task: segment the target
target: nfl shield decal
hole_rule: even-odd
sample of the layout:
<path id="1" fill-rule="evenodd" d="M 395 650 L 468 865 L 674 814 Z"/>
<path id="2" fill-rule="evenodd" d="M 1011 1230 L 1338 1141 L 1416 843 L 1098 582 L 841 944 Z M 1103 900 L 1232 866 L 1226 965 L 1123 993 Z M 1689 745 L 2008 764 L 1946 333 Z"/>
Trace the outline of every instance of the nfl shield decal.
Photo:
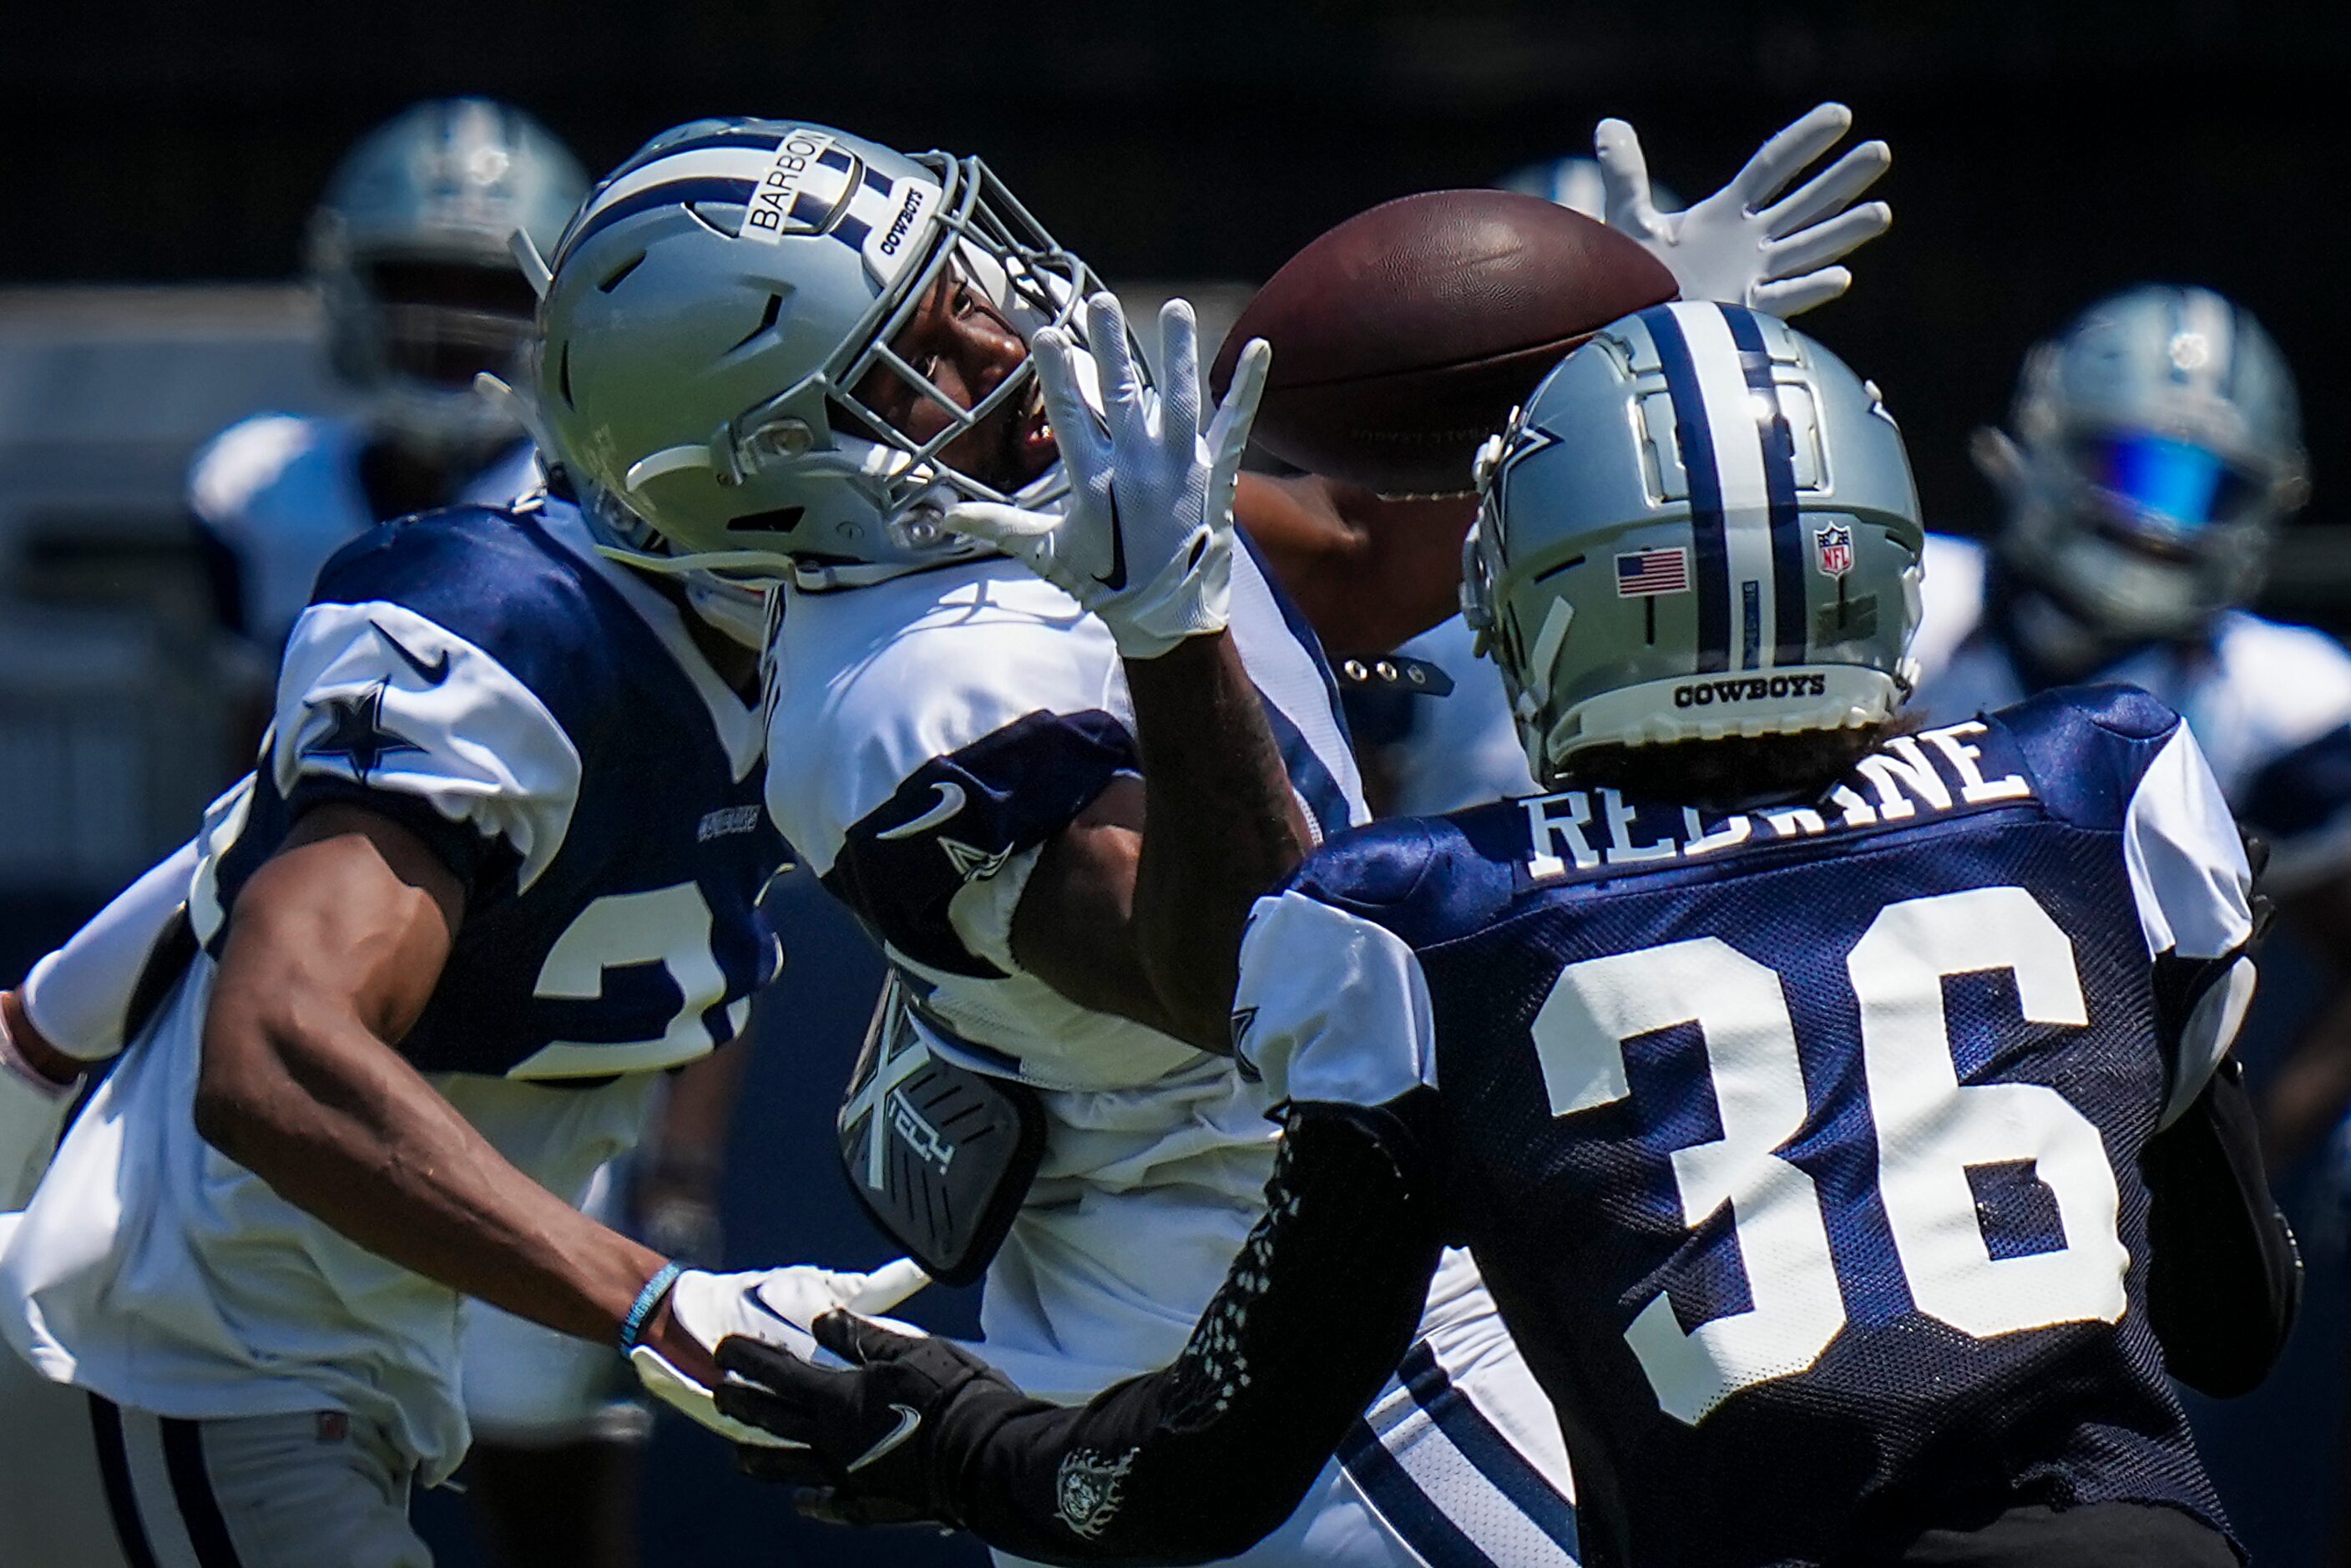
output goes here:
<path id="1" fill-rule="evenodd" d="M 1849 572 L 1854 563 L 1854 550 L 1850 528 L 1841 524 L 1828 524 L 1815 528 L 1813 536 L 1817 569 L 1824 575 L 1834 578 L 1842 578 Z"/>

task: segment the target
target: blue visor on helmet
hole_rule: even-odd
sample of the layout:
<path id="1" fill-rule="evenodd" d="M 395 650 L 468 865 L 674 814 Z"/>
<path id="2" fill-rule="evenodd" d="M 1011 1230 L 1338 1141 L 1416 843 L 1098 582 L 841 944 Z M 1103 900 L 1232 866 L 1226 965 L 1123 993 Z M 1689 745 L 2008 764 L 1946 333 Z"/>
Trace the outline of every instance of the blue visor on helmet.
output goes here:
<path id="1" fill-rule="evenodd" d="M 2136 512 L 2184 531 L 2238 519 L 2261 493 L 2260 484 L 2210 448 L 2172 438 L 2147 434 L 2112 434 L 2084 438 L 2074 444 L 2076 459 L 2089 482 L 2128 504 Z"/>

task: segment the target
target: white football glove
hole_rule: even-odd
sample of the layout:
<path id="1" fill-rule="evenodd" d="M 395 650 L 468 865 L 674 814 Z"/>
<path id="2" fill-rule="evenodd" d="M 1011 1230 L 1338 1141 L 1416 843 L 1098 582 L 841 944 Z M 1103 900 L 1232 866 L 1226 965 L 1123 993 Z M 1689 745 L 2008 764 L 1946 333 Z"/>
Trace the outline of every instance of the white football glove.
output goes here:
<path id="1" fill-rule="evenodd" d="M 1160 313 L 1165 389 L 1158 392 L 1143 385 L 1119 302 L 1106 292 L 1085 301 L 1087 340 L 1102 390 L 1103 413 L 1097 416 L 1079 388 L 1078 348 L 1055 328 L 1039 331 L 1031 346 L 1047 414 L 1067 469 L 1071 491 L 1056 514 L 982 502 L 958 505 L 944 514 L 945 527 L 997 546 L 1069 594 L 1107 625 L 1123 658 L 1157 658 L 1188 637 L 1221 631 L 1228 621 L 1235 484 L 1272 351 L 1259 339 L 1241 354 L 1231 386 L 1203 435 L 1196 324 L 1188 302 L 1170 299 Z"/>
<path id="2" fill-rule="evenodd" d="M 713 1354 L 720 1341 L 734 1334 L 756 1339 L 809 1361 L 820 1357 L 810 1326 L 823 1313 L 844 1309 L 873 1316 L 904 1301 L 930 1282 L 928 1275 L 911 1260 L 899 1260 L 871 1273 L 840 1272 L 807 1266 L 723 1274 L 689 1270 L 677 1278 L 667 1299 L 672 1315 L 680 1327 Z M 653 1347 L 640 1344 L 630 1352 L 630 1361 L 648 1392 L 701 1425 L 739 1444 L 781 1446 L 780 1438 L 719 1414 L 712 1390 L 686 1375 Z M 903 1332 L 919 1334 L 921 1330 L 893 1324 Z"/>
<path id="3" fill-rule="evenodd" d="M 1829 265 L 1889 227 L 1892 214 L 1884 201 L 1850 206 L 1890 165 L 1890 151 L 1883 141 L 1863 142 L 1789 195 L 1779 193 L 1849 131 L 1853 114 L 1843 104 L 1824 102 L 1769 139 L 1725 188 L 1680 213 L 1662 213 L 1656 207 L 1638 137 L 1629 123 L 1613 118 L 1599 122 L 1594 140 L 1608 225 L 1641 243 L 1674 273 L 1683 299 L 1740 304 L 1788 319 L 1845 292 L 1853 279 L 1847 267 Z"/>

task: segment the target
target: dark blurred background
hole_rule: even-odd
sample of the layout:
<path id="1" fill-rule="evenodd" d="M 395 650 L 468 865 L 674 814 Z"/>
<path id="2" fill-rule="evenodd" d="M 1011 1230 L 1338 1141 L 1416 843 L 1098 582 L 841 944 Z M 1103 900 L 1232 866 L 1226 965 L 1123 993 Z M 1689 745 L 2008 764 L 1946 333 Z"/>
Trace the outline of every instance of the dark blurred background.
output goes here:
<path id="1" fill-rule="evenodd" d="M 177 517 L 179 477 L 197 441 L 248 411 L 331 402 L 295 272 L 304 216 L 352 139 L 417 97 L 479 91 L 530 109 L 601 171 L 666 124 L 711 112 L 809 116 L 902 145 L 982 152 L 1046 223 L 1115 283 L 1238 294 L 1333 222 L 1386 196 L 1487 182 L 1519 163 L 1588 150 L 1593 120 L 1614 113 L 1640 128 L 1654 174 L 1689 199 L 1714 191 L 1763 136 L 1822 98 L 1839 98 L 1895 150 L 1892 234 L 1857 255 L 1853 295 L 1802 323 L 1882 384 L 1907 430 L 1931 525 L 1966 533 L 1988 521 L 1990 497 L 1963 457 L 1969 428 L 2002 416 L 2022 350 L 2100 293 L 2149 277 L 2211 285 L 2264 320 L 2299 373 L 2317 494 L 2289 544 L 2265 608 L 2342 630 L 2351 617 L 2351 317 L 2335 293 L 2351 271 L 2351 141 L 2335 123 L 2351 91 L 2351 8 L 2335 0 L 2184 0 L 2038 5 L 2010 0 L 1597 5 L 1555 0 L 1194 0 L 1180 5 L 694 0 L 319 6 L 280 0 L 9 8 L 0 27 L 0 966 L 5 977 L 193 824 L 192 808 L 235 769 L 209 723 L 198 588 Z M 877 1260 L 883 1247 L 850 1211 L 823 1136 L 875 974 L 857 935 L 803 883 L 785 894 L 794 973 L 764 1019 L 727 1199 L 734 1260 Z M 2288 1371 L 2250 1403 L 2199 1415 L 2231 1502 L 2263 1563 L 2325 1562 L 2338 1484 L 2343 1222 L 2331 1201 L 2299 1195 L 2314 1301 Z M 929 1542 L 843 1541 L 775 1524 L 776 1502 L 727 1473 L 717 1444 L 664 1427 L 648 1511 L 648 1563 L 695 1562 L 753 1545 L 769 1561 L 970 1561 Z M 472 1561 L 455 1510 L 427 1501 L 451 1564 Z M 2296 1006 L 2291 959 L 2265 1001 L 2273 1027 Z"/>

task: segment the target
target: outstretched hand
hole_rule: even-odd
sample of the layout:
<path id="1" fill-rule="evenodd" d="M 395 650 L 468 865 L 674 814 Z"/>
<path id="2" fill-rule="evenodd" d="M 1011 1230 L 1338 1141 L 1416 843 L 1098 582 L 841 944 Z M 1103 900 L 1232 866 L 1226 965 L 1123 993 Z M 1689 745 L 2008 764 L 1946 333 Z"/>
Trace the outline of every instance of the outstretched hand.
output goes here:
<path id="1" fill-rule="evenodd" d="M 1171 299 L 1161 311 L 1165 386 L 1158 392 L 1145 385 L 1118 300 L 1105 292 L 1084 302 L 1086 345 L 1082 350 L 1057 328 L 1039 331 L 1031 345 L 1046 412 L 1070 478 L 1070 495 L 1058 512 L 1031 511 L 1000 504 L 966 503 L 946 512 L 945 527 L 1003 549 L 1104 621 L 1124 658 L 1155 659 L 1188 637 L 1221 631 L 1228 616 L 1235 486 L 1271 356 L 1270 345 L 1256 340 L 1243 351 L 1227 395 L 1204 429 L 1196 323 L 1188 302 Z M 1100 382 L 1099 414 L 1081 386 L 1081 359 L 1089 354 Z"/>
<path id="2" fill-rule="evenodd" d="M 814 1326 L 816 1343 L 850 1364 L 845 1368 L 823 1367 L 756 1339 L 737 1336 L 722 1342 L 716 1354 L 728 1380 L 717 1391 L 717 1409 L 731 1420 L 758 1432 L 765 1442 L 740 1450 L 745 1469 L 762 1479 L 819 1490 L 801 1509 L 811 1516 L 844 1523 L 956 1522 L 937 1463 L 948 1407 L 975 1389 L 1020 1400 L 1019 1390 L 972 1354 L 946 1340 L 901 1333 L 846 1312 L 819 1317 Z"/>
<path id="3" fill-rule="evenodd" d="M 756 1338 L 786 1357 L 812 1358 L 819 1346 L 810 1325 L 823 1315 L 844 1308 L 870 1312 L 886 1312 L 929 1283 L 928 1276 L 909 1260 L 901 1260 L 869 1273 L 843 1272 L 806 1266 L 727 1274 L 689 1270 L 679 1277 L 663 1305 L 664 1333 L 630 1351 L 630 1361 L 648 1392 L 707 1428 L 740 1444 L 770 1441 L 763 1432 L 728 1419 L 714 1397 L 713 1353 L 719 1344 Z"/>
<path id="4" fill-rule="evenodd" d="M 1656 206 L 1639 139 L 1628 122 L 1609 118 L 1595 131 L 1595 152 L 1604 183 L 1606 223 L 1642 244 L 1674 273 L 1684 299 L 1740 304 L 1786 319 L 1837 298 L 1853 281 L 1848 268 L 1833 264 L 1890 226 L 1891 209 L 1884 201 L 1851 205 L 1890 165 L 1890 151 L 1883 141 L 1863 142 L 1791 193 L 1780 194 L 1848 131 L 1854 117 L 1845 105 L 1824 102 L 1769 139 L 1725 188 L 1682 212 L 1666 214 Z"/>

